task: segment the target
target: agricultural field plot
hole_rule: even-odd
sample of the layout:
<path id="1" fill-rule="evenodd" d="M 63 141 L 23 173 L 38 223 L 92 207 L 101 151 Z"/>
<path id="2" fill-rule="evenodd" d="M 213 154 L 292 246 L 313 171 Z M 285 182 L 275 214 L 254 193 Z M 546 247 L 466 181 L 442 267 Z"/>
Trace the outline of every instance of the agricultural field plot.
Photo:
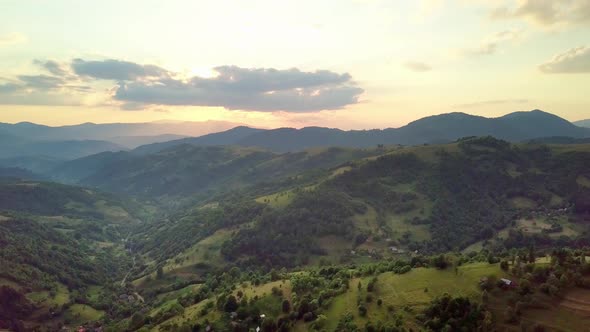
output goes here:
<path id="1" fill-rule="evenodd" d="M 521 231 L 525 234 L 538 234 L 549 231 L 554 223 L 561 226 L 563 230 L 556 232 L 557 231 L 548 232 L 548 235 L 553 238 L 558 238 L 562 236 L 574 237 L 585 231 L 585 226 L 583 225 L 572 223 L 564 216 L 560 216 L 558 217 L 553 217 L 552 221 L 547 217 L 543 217 L 532 219 L 520 219 L 516 221 L 514 226 L 509 226 L 499 231 L 494 238 L 503 239 L 508 238 L 509 231 L 512 230 Z M 462 250 L 463 253 L 468 253 L 474 251 L 476 252 L 484 248 L 484 241 L 479 241 L 474 243 Z"/>
<path id="2" fill-rule="evenodd" d="M 221 255 L 220 250 L 222 245 L 225 240 L 229 239 L 234 230 L 232 229 L 222 229 L 217 231 L 210 236 L 198 242 L 194 245 L 175 257 L 168 260 L 163 268 L 164 276 L 163 280 L 157 279 L 156 271 L 137 279 L 133 280 L 133 284 L 144 289 L 157 287 L 166 285 L 168 281 L 178 278 L 189 279 L 200 277 L 202 270 L 212 266 L 218 266 L 224 263 L 223 257 Z"/>
<path id="3" fill-rule="evenodd" d="M 234 293 L 237 297 L 237 291 L 242 291 L 245 297 L 252 298 L 256 296 L 263 297 L 272 294 L 272 289 L 277 288 L 283 292 L 283 297 L 287 299 L 291 299 L 291 285 L 290 280 L 280 280 L 268 283 L 257 286 L 247 283 L 238 287 Z"/>
<path id="4" fill-rule="evenodd" d="M 63 284 L 58 284 L 54 295 L 48 291 L 33 292 L 26 294 L 27 298 L 34 303 L 43 307 L 48 308 L 55 306 L 62 306 L 70 301 L 70 297 L 69 290 Z"/>
<path id="5" fill-rule="evenodd" d="M 505 276 L 504 272 L 499 268 L 498 264 L 477 263 L 459 267 L 456 272 L 452 269 L 444 270 L 438 270 L 431 268 L 422 268 L 414 269 L 407 274 L 399 275 L 390 272 L 379 275 L 374 292 L 367 293 L 366 286 L 372 277 L 353 279 L 350 283 L 350 288 L 346 293 L 334 298 L 332 304 L 325 314 L 328 318 L 328 331 L 334 330 L 339 319 L 347 312 L 352 314 L 358 326 L 363 326 L 368 321 L 384 321 L 397 315 L 402 315 L 404 322 L 412 322 L 415 314 L 424 308 L 435 297 L 448 293 L 456 296 L 461 295 L 479 299 L 480 292 L 478 284 L 480 279 L 485 276 L 494 275 L 501 277 Z M 360 317 L 357 309 L 359 296 L 364 302 L 367 294 L 371 294 L 373 299 L 371 303 L 366 303 L 368 313 L 366 317 Z M 378 299 L 382 300 L 382 306 L 377 305 Z M 361 289 L 357 289 L 360 281 Z M 392 312 L 389 307 L 393 308 Z"/>
<path id="6" fill-rule="evenodd" d="M 261 312 L 274 317 L 280 315 L 280 311 L 282 299 L 272 294 L 272 289 L 276 288 L 282 291 L 284 298 L 291 299 L 291 288 L 290 281 L 286 280 L 284 281 L 280 280 L 256 286 L 247 283 L 238 286 L 233 295 L 237 297 L 239 291 L 243 292 L 243 296 L 252 299 L 258 296 L 257 305 Z M 204 316 L 199 313 L 205 306 L 213 300 L 209 299 L 188 307 L 184 311 L 183 315 L 177 315 L 163 322 L 151 330 L 154 331 L 162 331 L 162 325 L 169 325 L 189 323 L 193 324 L 197 322 L 203 322 L 207 320 L 212 321 L 218 320 L 224 315 L 229 314 L 215 310 L 211 310 Z M 164 303 L 150 313 L 153 316 L 161 312 L 169 309 L 177 304 L 177 300 L 173 299 Z"/>
<path id="7" fill-rule="evenodd" d="M 568 292 L 562 297 L 562 301 L 559 302 L 559 306 L 572 311 L 582 316 L 587 317 L 590 323 L 590 290 L 586 289 L 576 289 Z"/>
<path id="8" fill-rule="evenodd" d="M 289 205 L 298 194 L 300 191 L 307 192 L 315 190 L 316 188 L 323 180 L 318 183 L 312 184 L 301 188 L 291 189 L 263 196 L 258 197 L 254 200 L 259 203 L 266 204 L 270 207 L 280 209 L 285 207 Z"/>
<path id="9" fill-rule="evenodd" d="M 256 198 L 256 202 L 266 204 L 274 208 L 283 208 L 290 204 L 295 197 L 296 197 L 296 193 L 292 190 L 285 191 Z"/>
<path id="10" fill-rule="evenodd" d="M 217 263 L 222 263 L 223 259 L 220 254 L 221 244 L 231 237 L 231 234 L 238 229 L 222 229 L 217 231 L 210 236 L 205 238 L 174 258 L 169 260 L 164 268 L 164 272 L 168 272 L 202 263 L 206 263 L 210 265 Z"/>
<path id="11" fill-rule="evenodd" d="M 161 302 L 166 302 L 180 298 L 187 295 L 195 294 L 199 289 L 202 285 L 198 284 L 192 284 L 178 290 L 173 291 L 157 295 L 156 299 Z"/>
<path id="12" fill-rule="evenodd" d="M 508 305 L 508 293 L 495 291 L 491 293 L 489 306 L 497 320 L 499 329 L 506 331 L 514 332 L 521 331 L 521 326 L 526 326 L 531 327 L 537 325 L 542 325 L 548 331 L 571 332 L 588 331 L 590 324 L 590 295 L 588 290 L 576 288 L 570 290 L 560 298 L 553 298 L 541 293 L 537 293 L 533 294 L 535 306 L 525 309 L 521 318 L 521 323 L 516 325 L 507 324 L 503 323 L 504 311 Z"/>
<path id="13" fill-rule="evenodd" d="M 83 304 L 73 304 L 64 314 L 64 318 L 72 324 L 83 324 L 96 321 L 103 317 L 105 313 L 104 311 L 94 309 L 90 306 Z"/>
<path id="14" fill-rule="evenodd" d="M 525 233 L 533 234 L 537 233 L 541 233 L 549 230 L 552 228 L 552 224 L 548 218 L 542 217 L 543 218 L 529 219 L 521 219 L 516 222 L 516 229 L 521 230 Z M 567 236 L 576 236 L 579 232 L 575 228 L 577 227 L 566 220 L 568 219 L 564 217 L 556 218 L 554 222 L 562 227 L 562 231 L 558 232 L 553 232 L 548 234 L 552 237 Z"/>
<path id="15" fill-rule="evenodd" d="M 388 224 L 394 233 L 392 237 L 398 241 L 407 235 L 409 240 L 410 239 L 417 241 L 429 241 L 432 237 L 428 225 L 415 225 L 408 222 L 410 216 L 417 215 L 420 213 L 418 211 L 413 213 L 409 213 L 403 216 L 399 215 L 393 215 L 388 218 Z"/>

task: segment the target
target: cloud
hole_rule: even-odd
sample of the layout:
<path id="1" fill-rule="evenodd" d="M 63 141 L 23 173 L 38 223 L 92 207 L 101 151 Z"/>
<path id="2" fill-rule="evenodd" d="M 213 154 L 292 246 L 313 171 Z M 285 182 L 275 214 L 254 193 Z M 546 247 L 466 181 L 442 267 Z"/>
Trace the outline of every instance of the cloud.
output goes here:
<path id="1" fill-rule="evenodd" d="M 73 70 L 77 75 L 100 79 L 122 81 L 130 81 L 145 77 L 161 77 L 169 74 L 166 70 L 154 65 L 140 65 L 132 62 L 110 59 L 99 61 L 86 61 L 82 59 L 74 59 L 71 65 Z"/>
<path id="2" fill-rule="evenodd" d="M 527 103 L 530 101 L 526 99 L 504 99 L 500 100 L 491 100 L 469 103 L 453 105 L 452 107 L 457 108 L 474 108 L 488 106 L 492 105 L 511 104 L 522 104 Z"/>
<path id="3" fill-rule="evenodd" d="M 469 48 L 463 49 L 461 53 L 466 56 L 481 56 L 490 55 L 496 53 L 498 49 L 499 45 L 508 42 L 513 41 L 517 39 L 521 36 L 521 31 L 517 30 L 505 30 L 487 37 L 481 42 L 479 46 L 473 48 Z"/>
<path id="4" fill-rule="evenodd" d="M 120 106 L 121 111 L 122 110 L 129 111 L 141 111 L 145 109 L 146 107 L 147 106 L 143 103 L 129 102 L 130 103 L 125 103 Z"/>
<path id="5" fill-rule="evenodd" d="M 550 74 L 555 73 L 590 73 L 590 48 L 583 46 L 570 49 L 553 57 L 552 59 L 545 63 L 540 65 L 539 68 L 542 72 Z"/>
<path id="6" fill-rule="evenodd" d="M 491 19 L 508 19 L 521 18 L 541 26 L 550 26 L 558 24 L 579 24 L 590 23 L 590 0 L 519 0 L 516 7 L 497 7 L 490 12 Z"/>
<path id="7" fill-rule="evenodd" d="M 20 75 L 16 77 L 22 82 L 23 82 L 26 87 L 36 89 L 46 90 L 50 89 L 54 89 L 62 87 L 66 82 L 61 78 L 53 76 L 43 75 Z"/>
<path id="8" fill-rule="evenodd" d="M 24 95 L 50 94 L 52 102 L 62 96 L 71 104 L 73 99 L 86 100 L 103 100 L 103 104 L 115 105 L 127 111 L 150 109 L 168 105 L 184 106 L 222 107 L 228 110 L 235 110 L 273 112 L 277 111 L 292 112 L 314 112 L 324 110 L 337 110 L 359 102 L 360 95 L 364 92 L 352 79 L 349 73 L 337 73 L 327 70 L 318 70 L 311 72 L 302 71 L 296 68 L 283 70 L 271 68 L 243 68 L 235 66 L 220 66 L 213 69 L 218 75 L 214 77 L 184 76 L 153 65 L 146 65 L 113 59 L 97 60 L 74 59 L 68 65 L 51 60 L 36 60 L 32 62 L 50 74 L 20 75 L 1 87 L 4 99 L 10 92 L 16 96 L 11 100 L 21 100 Z M 115 85 L 110 89 L 97 89 L 106 82 Z M 106 92 L 100 96 L 96 93 L 101 90 Z"/>
<path id="9" fill-rule="evenodd" d="M 22 87 L 22 86 L 17 84 L 11 83 L 3 83 L 5 84 L 0 84 L 0 94 L 4 94 L 11 93 L 19 91 Z"/>
<path id="10" fill-rule="evenodd" d="M 432 67 L 426 63 L 413 61 L 408 61 L 403 64 L 404 67 L 412 71 L 419 72 L 424 72 L 432 70 Z"/>
<path id="11" fill-rule="evenodd" d="M 39 66 L 47 71 L 52 74 L 58 76 L 65 76 L 69 74 L 68 70 L 61 64 L 55 61 L 51 60 L 44 61 L 38 60 L 34 60 L 33 62 L 34 64 Z"/>
<path id="12" fill-rule="evenodd" d="M 18 44 L 24 43 L 27 41 L 27 37 L 24 35 L 20 33 L 9 33 L 11 34 L 0 35 L 0 47 Z"/>
<path id="13" fill-rule="evenodd" d="M 297 69 L 282 70 L 259 68 L 250 69 L 233 66 L 222 66 L 214 68 L 218 76 L 210 78 L 193 77 L 187 80 L 168 78 L 153 80 L 126 82 L 120 82 L 115 94 L 114 98 L 122 102 L 141 103 L 151 105 L 178 105 L 223 107 L 229 110 L 307 112 L 326 110 L 340 109 L 350 104 L 355 104 L 363 90 L 355 86 L 349 73 L 339 74 L 325 70 L 320 70 L 313 72 L 303 72 Z"/>

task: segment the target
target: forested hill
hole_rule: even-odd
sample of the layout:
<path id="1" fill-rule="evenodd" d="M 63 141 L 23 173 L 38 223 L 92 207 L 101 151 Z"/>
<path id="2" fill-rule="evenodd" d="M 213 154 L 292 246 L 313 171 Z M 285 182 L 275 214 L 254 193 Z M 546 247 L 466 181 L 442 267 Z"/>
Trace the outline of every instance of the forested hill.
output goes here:
<path id="1" fill-rule="evenodd" d="M 383 149 L 318 148 L 300 152 L 280 154 L 257 148 L 251 148 L 227 146 L 196 146 L 184 144 L 146 155 L 124 152 L 99 154 L 64 163 L 47 174 L 57 180 L 100 188 L 101 190 L 132 195 L 147 199 L 155 199 L 161 202 L 178 202 L 184 199 L 199 199 L 194 196 L 209 197 L 214 194 L 226 193 L 245 188 L 251 185 L 270 182 L 295 176 L 314 176 L 305 172 L 319 172 L 346 162 L 380 154 Z M 300 181 L 293 177 L 290 181 Z"/>
<path id="2" fill-rule="evenodd" d="M 186 214 L 180 213 L 168 223 L 151 225 L 152 229 L 136 237 L 138 246 L 158 262 L 180 255 L 194 244 L 225 229 L 220 256 L 228 263 L 269 267 L 305 265 L 316 257 L 338 262 L 351 259 L 350 252 L 359 248 L 374 253 L 376 257 L 390 255 L 389 246 L 426 253 L 434 253 L 466 249 L 471 245 L 509 247 L 525 246 L 534 243 L 539 246 L 589 241 L 587 225 L 590 208 L 590 151 L 587 145 L 550 146 L 527 144 L 514 145 L 492 138 L 471 138 L 449 145 L 400 148 L 377 158 L 362 159 L 334 169 L 324 178 L 307 183 L 283 188 L 272 193 L 245 192 L 241 199 L 227 199 L 218 205 L 209 203 Z M 524 231 L 532 219 L 536 220 L 535 232 Z M 167 249 L 159 251 L 156 242 Z"/>
<path id="3" fill-rule="evenodd" d="M 412 267 L 446 265 L 442 252 L 483 257 L 519 250 L 590 246 L 590 146 L 586 144 L 547 145 L 534 143 L 515 144 L 489 137 L 470 137 L 448 144 L 410 147 L 396 146 L 367 149 L 322 148 L 279 154 L 256 148 L 182 145 L 145 155 L 128 152 L 107 153 L 78 160 L 63 168 L 61 175 L 74 174 L 78 181 L 101 189 L 6 177 L 0 183 L 0 238 L 2 266 L 10 267 L 0 271 L 0 294 L 18 304 L 0 312 L 0 327 L 11 314 L 31 329 L 37 324 L 57 328 L 65 322 L 80 324 L 99 321 L 118 330 L 145 325 L 154 327 L 174 317 L 183 318 L 183 306 L 198 305 L 198 310 L 187 314 L 193 318 L 223 310 L 233 282 L 246 279 L 251 285 L 278 280 L 279 276 L 315 275 L 315 266 L 333 266 L 321 273 L 338 287 L 336 270 L 373 274 L 378 263 L 381 272 L 407 273 Z M 107 190 L 165 203 L 184 202 L 163 212 L 125 197 L 100 191 Z M 230 303 L 228 313 L 237 308 Z M 293 319 L 303 318 L 303 311 Z"/>
<path id="4" fill-rule="evenodd" d="M 64 323 L 83 322 L 100 318 L 109 310 L 111 315 L 119 315 L 116 300 L 117 293 L 122 291 L 116 286 L 132 266 L 132 259 L 126 250 L 126 240 L 135 227 L 148 220 L 150 214 L 147 208 L 131 200 L 90 189 L 12 177 L 0 178 L 0 329 L 7 328 L 16 331 L 27 331 L 41 327 L 48 331 L 59 330 Z"/>

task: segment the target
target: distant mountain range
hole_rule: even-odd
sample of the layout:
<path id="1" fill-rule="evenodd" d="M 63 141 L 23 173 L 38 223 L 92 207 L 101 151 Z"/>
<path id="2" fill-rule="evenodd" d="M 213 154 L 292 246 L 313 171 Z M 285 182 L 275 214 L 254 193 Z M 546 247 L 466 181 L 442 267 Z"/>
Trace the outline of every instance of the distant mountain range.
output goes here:
<path id="1" fill-rule="evenodd" d="M 297 151 L 313 147 L 339 146 L 344 147 L 372 147 L 380 144 L 389 145 L 393 144 L 412 145 L 443 143 L 450 142 L 462 137 L 473 136 L 491 136 L 510 141 L 522 141 L 546 137 L 560 137 L 583 138 L 590 137 L 590 128 L 581 128 L 555 115 L 538 110 L 527 112 L 516 112 L 497 118 L 488 118 L 460 113 L 453 113 L 427 117 L 413 122 L 403 127 L 395 129 L 391 128 L 382 130 L 355 130 L 347 131 L 318 127 L 306 127 L 301 129 L 283 128 L 268 130 L 245 127 L 237 127 L 224 132 L 197 137 L 152 144 L 137 148 L 134 152 L 143 154 L 156 152 L 180 144 L 205 145 L 233 145 L 259 147 L 278 152 Z"/>
<path id="2" fill-rule="evenodd" d="M 219 121 L 195 122 L 171 122 L 96 124 L 88 123 L 70 126 L 52 127 L 28 123 L 8 124 L 0 123 L 0 167 L 23 167 L 33 171 L 42 173 L 64 161 L 71 160 L 103 152 L 113 152 L 133 149 L 133 153 L 141 155 L 151 154 L 175 146 L 186 144 L 202 146 L 230 145 L 261 148 L 276 152 L 300 151 L 315 147 L 348 147 L 361 148 L 382 145 L 413 145 L 445 143 L 467 136 L 490 136 L 514 142 L 557 137 L 579 139 L 590 137 L 590 128 L 581 127 L 585 122 L 579 122 L 575 125 L 557 116 L 538 110 L 527 112 L 516 112 L 497 118 L 488 118 L 460 113 L 452 113 L 426 117 L 399 128 L 348 131 L 319 127 L 262 129 L 240 126 L 235 123 Z"/>
<path id="3" fill-rule="evenodd" d="M 191 122 L 186 121 L 158 121 L 145 123 L 116 123 L 102 124 L 86 123 L 75 125 L 53 127 L 26 122 L 12 124 L 0 123 L 0 133 L 9 135 L 37 140 L 66 141 L 71 140 L 106 140 L 130 148 L 146 144 L 189 136 L 199 136 L 214 132 L 226 130 L 241 125 L 238 123 L 219 121 Z"/>
<path id="4" fill-rule="evenodd" d="M 221 131 L 238 126 L 240 124 L 222 121 L 188 122 L 159 121 L 147 123 L 124 123 L 102 124 L 87 123 L 76 125 L 53 127 L 26 122 L 14 124 L 0 123 L 0 160 L 0 165 L 13 167 L 18 166 L 20 162 L 19 158 L 48 157 L 58 160 L 69 160 L 107 151 L 117 151 L 130 149 L 146 144 L 176 140 L 189 136 L 200 136 L 208 133 Z M 11 159 L 10 163 L 5 159 Z"/>
<path id="5" fill-rule="evenodd" d="M 588 120 L 583 120 L 574 122 L 575 125 L 582 127 L 590 128 L 590 119 L 586 119 Z"/>

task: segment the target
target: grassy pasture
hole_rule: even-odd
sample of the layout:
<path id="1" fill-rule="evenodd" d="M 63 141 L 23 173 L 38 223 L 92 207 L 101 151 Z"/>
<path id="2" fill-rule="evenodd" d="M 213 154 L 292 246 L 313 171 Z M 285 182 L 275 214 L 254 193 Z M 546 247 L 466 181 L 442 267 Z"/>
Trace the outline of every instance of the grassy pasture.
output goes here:
<path id="1" fill-rule="evenodd" d="M 328 318 L 328 330 L 334 330 L 340 318 L 348 311 L 353 315 L 358 326 L 363 326 L 368 321 L 386 320 L 394 315 L 388 311 L 387 306 L 394 306 L 394 312 L 402 315 L 405 321 L 411 323 L 413 316 L 430 303 L 432 299 L 445 293 L 468 296 L 477 299 L 481 295 L 477 284 L 482 277 L 490 275 L 505 276 L 499 268 L 498 264 L 477 263 L 459 267 L 456 273 L 452 268 L 442 271 L 430 268 L 422 268 L 414 269 L 405 275 L 398 275 L 391 273 L 386 273 L 379 275 L 375 291 L 371 293 L 374 301 L 365 304 L 368 310 L 367 318 L 358 316 L 357 302 L 359 295 L 364 303 L 367 294 L 366 287 L 371 277 L 351 280 L 349 292 L 336 297 L 325 314 Z M 382 306 L 377 306 L 377 298 L 383 301 Z M 360 280 L 362 287 L 360 291 L 356 288 Z"/>
<path id="2" fill-rule="evenodd" d="M 66 303 L 69 302 L 70 298 L 69 290 L 63 284 L 58 284 L 55 296 L 52 297 L 49 291 L 45 291 L 33 292 L 26 294 L 27 298 L 33 302 L 38 304 L 43 307 L 47 308 L 55 306 L 61 306 Z"/>
<path id="3" fill-rule="evenodd" d="M 98 320 L 104 316 L 104 311 L 97 310 L 88 305 L 82 304 L 73 304 L 64 314 L 64 318 L 69 321 L 73 324 L 83 324 L 89 322 L 93 322 Z"/>

